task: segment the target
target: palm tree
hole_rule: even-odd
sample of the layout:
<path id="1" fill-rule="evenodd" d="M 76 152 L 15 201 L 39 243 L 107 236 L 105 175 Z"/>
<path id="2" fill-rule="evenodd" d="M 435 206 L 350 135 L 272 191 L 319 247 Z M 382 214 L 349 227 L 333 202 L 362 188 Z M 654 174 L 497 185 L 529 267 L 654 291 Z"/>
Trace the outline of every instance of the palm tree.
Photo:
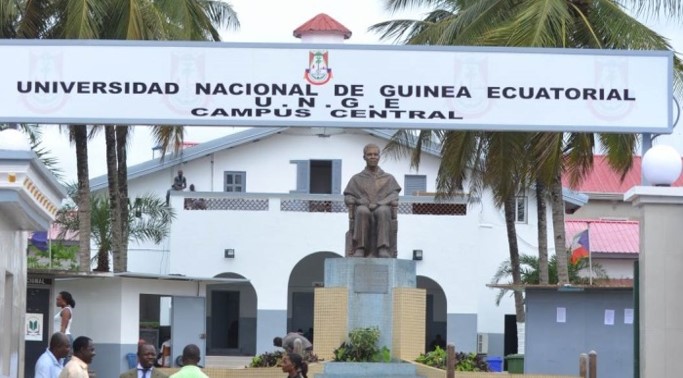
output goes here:
<path id="1" fill-rule="evenodd" d="M 531 162 L 523 157 L 531 155 L 525 154 L 531 140 L 528 133 L 507 133 L 499 132 L 424 130 L 417 132 L 410 130 L 399 130 L 393 136 L 385 150 L 389 155 L 398 156 L 410 154 L 412 167 L 419 167 L 422 148 L 441 147 L 441 161 L 437 176 L 437 194 L 446 197 L 459 193 L 466 183 L 469 187 L 470 199 L 478 198 L 484 189 L 490 189 L 496 206 L 503 209 L 508 239 L 509 253 L 513 268 L 513 284 L 521 284 L 519 272 L 519 255 L 516 234 L 515 211 L 515 200 L 518 194 L 526 190 L 531 176 Z M 523 299 L 520 292 L 514 296 L 518 322 L 523 323 L 524 319 Z M 509 156 L 520 156 L 516 159 L 510 159 Z"/>
<path id="2" fill-rule="evenodd" d="M 151 241 L 157 244 L 167 237 L 170 230 L 170 225 L 175 216 L 173 209 L 166 206 L 165 201 L 156 196 L 147 194 L 126 205 L 129 209 L 126 221 L 126 233 L 131 240 L 140 242 Z M 92 225 L 92 232 L 91 236 L 98 248 L 96 257 L 97 267 L 93 270 L 106 272 L 110 270 L 109 257 L 113 252 L 113 228 L 111 213 L 112 209 L 108 197 L 101 196 L 92 196 L 90 201 L 91 209 L 89 220 Z M 78 232 L 82 218 L 74 215 L 74 208 L 66 207 L 58 213 L 56 223 L 62 227 L 62 233 L 73 232 Z"/>
<path id="3" fill-rule="evenodd" d="M 220 41 L 219 28 L 239 28 L 237 16 L 230 4 L 216 0 L 189 0 L 180 2 L 160 0 L 116 0 L 104 1 L 58 0 L 32 1 L 24 0 L 0 0 L 0 36 L 4 38 L 116 39 L 131 40 L 205 40 Z M 108 177 L 114 227 L 115 271 L 124 271 L 128 268 L 126 255 L 128 240 L 123 222 L 127 219 L 128 201 L 126 150 L 127 142 L 130 131 L 127 125 L 115 126 L 115 132 L 106 132 Z M 85 214 L 88 210 L 89 191 L 87 169 L 87 132 L 85 125 L 72 126 L 71 138 L 76 144 L 80 197 L 83 203 L 78 206 Z M 172 133 L 157 133 L 170 138 L 160 142 L 167 146 L 170 140 L 182 139 L 182 128 L 174 127 Z M 89 255 L 89 240 L 81 239 L 82 255 Z M 81 235 L 91 235 L 86 229 L 88 222 L 82 222 Z M 178 149 L 181 144 L 174 144 Z"/>
<path id="4" fill-rule="evenodd" d="M 374 25 L 370 29 L 381 33 L 381 38 L 391 38 L 411 44 L 505 46 L 595 48 L 647 50 L 672 50 L 667 40 L 645 26 L 628 14 L 622 3 L 639 14 L 679 17 L 683 11 L 683 2 L 672 0 L 632 0 L 624 2 L 613 0 L 590 1 L 561 0 L 530 2 L 500 0 L 496 1 L 432 0 L 385 0 L 386 8 L 393 11 L 415 6 L 432 8 L 423 20 L 393 20 Z M 563 170 L 567 170 L 572 184 L 577 184 L 591 168 L 594 143 L 593 134 L 575 133 L 568 138 L 561 133 L 544 133 L 538 137 L 544 142 L 535 146 L 540 171 L 537 178 L 549 189 L 553 210 L 555 251 L 563 249 L 565 237 L 563 231 L 563 206 L 560 177 Z M 636 135 L 613 135 L 606 136 L 599 135 L 607 149 L 608 160 L 613 169 L 624 175 L 630 168 L 636 145 Z M 675 56 L 675 73 L 677 88 L 681 89 L 682 62 Z M 568 282 L 567 265 L 560 260 L 560 283 Z"/>
<path id="5" fill-rule="evenodd" d="M 549 282 L 548 262 L 547 223 L 546 190 L 544 185 L 540 180 L 536 180 L 535 189 L 535 195 L 537 207 L 537 227 L 538 247 L 539 269 L 539 280 L 541 284 L 548 284 Z"/>
<path id="6" fill-rule="evenodd" d="M 219 27 L 237 28 L 239 24 L 236 13 L 229 4 L 221 1 L 185 1 L 181 3 L 155 0 L 115 0 L 108 9 L 101 30 L 101 38 L 108 39 L 139 40 L 205 40 L 220 41 Z M 128 125 L 116 125 L 114 130 L 106 131 L 105 140 L 107 147 L 107 164 L 112 222 L 114 226 L 114 271 L 127 271 L 127 259 L 128 239 L 123 221 L 128 218 L 128 196 L 126 150 L 130 129 Z M 157 125 L 154 130 L 162 129 L 171 131 L 154 131 L 155 136 L 161 136 L 155 141 L 164 146 L 172 144 L 176 150 L 181 147 L 184 134 L 183 128 Z M 180 143 L 170 143 L 178 139 Z M 168 149 L 164 148 L 162 153 Z"/>
<path id="7" fill-rule="evenodd" d="M 393 20 L 374 25 L 370 29 L 380 33 L 382 38 L 392 38 L 408 44 L 537 47 L 600 48 L 647 50 L 672 50 L 667 40 L 633 18 L 617 0 L 577 1 L 573 0 L 522 1 L 496 0 L 384 0 L 386 8 L 393 11 L 406 9 L 414 6 L 431 8 L 423 20 Z M 591 169 L 595 137 L 588 133 L 537 133 L 529 137 L 535 142 L 527 145 L 531 153 L 510 156 L 532 156 L 533 177 L 549 189 L 552 207 L 555 251 L 564 251 L 565 240 L 561 177 L 565 170 L 568 174 L 572 185 L 577 184 Z M 637 140 L 635 135 L 618 134 L 602 135 L 598 137 L 604 142 L 610 166 L 623 175 L 630 169 Z M 683 2 L 672 0 L 631 0 L 624 2 L 638 13 L 657 14 L 678 17 L 683 11 Z M 558 259 L 558 284 L 569 283 L 568 262 L 566 256 L 561 253 Z M 507 228 L 514 284 L 518 281 L 516 261 L 513 257 L 516 235 Z M 675 56 L 675 75 L 679 91 L 683 72 L 681 61 Z M 524 318 L 521 296 L 515 295 L 518 323 Z M 446 153 L 443 149 L 440 175 L 445 168 Z M 456 150 L 451 152 L 457 156 L 472 152 Z M 456 171 L 452 175 L 460 175 L 465 171 Z"/>

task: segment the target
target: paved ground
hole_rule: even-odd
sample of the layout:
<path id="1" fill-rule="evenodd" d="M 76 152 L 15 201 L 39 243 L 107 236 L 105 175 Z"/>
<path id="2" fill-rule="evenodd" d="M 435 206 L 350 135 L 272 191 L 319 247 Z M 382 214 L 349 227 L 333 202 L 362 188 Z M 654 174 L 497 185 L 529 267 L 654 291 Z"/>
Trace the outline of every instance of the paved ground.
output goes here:
<path id="1" fill-rule="evenodd" d="M 206 356 L 206 368 L 242 368 L 246 366 L 251 362 L 252 358 L 251 356 Z"/>

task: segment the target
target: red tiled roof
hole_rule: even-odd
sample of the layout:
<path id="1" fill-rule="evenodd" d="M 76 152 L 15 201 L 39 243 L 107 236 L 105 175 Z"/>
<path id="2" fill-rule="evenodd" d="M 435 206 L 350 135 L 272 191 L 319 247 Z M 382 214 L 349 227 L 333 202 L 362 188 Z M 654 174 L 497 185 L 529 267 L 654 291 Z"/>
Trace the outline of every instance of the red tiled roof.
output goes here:
<path id="1" fill-rule="evenodd" d="M 293 35 L 297 38 L 300 38 L 304 34 L 308 32 L 337 32 L 343 35 L 345 40 L 351 37 L 352 33 L 349 29 L 328 15 L 323 13 L 320 13 L 293 31 Z"/>
<path id="2" fill-rule="evenodd" d="M 610 168 L 604 155 L 595 155 L 594 160 L 593 169 L 579 186 L 571 189 L 583 193 L 624 193 L 634 186 L 641 184 L 641 156 L 633 156 L 634 161 L 632 169 L 627 174 L 622 182 L 620 175 L 616 173 Z M 673 186 L 683 186 L 683 175 L 674 184 Z M 567 177 L 563 177 L 563 186 L 569 187 Z"/>
<path id="3" fill-rule="evenodd" d="M 570 247 L 575 235 L 589 228 L 589 244 L 591 252 L 602 253 L 614 253 L 639 254 L 639 222 L 635 221 L 607 220 L 565 220 L 565 231 L 567 247 Z"/>

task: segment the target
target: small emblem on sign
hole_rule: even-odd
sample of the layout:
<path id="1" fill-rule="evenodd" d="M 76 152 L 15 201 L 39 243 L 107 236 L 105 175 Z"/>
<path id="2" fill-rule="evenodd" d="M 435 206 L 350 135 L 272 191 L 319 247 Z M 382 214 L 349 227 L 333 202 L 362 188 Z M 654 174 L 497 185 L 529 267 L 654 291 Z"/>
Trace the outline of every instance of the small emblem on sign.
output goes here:
<path id="1" fill-rule="evenodd" d="M 322 85 L 328 82 L 332 77 L 332 71 L 329 67 L 329 52 L 326 50 L 311 50 L 309 53 L 309 58 L 308 67 L 305 71 L 304 78 L 310 83 L 314 85 Z"/>

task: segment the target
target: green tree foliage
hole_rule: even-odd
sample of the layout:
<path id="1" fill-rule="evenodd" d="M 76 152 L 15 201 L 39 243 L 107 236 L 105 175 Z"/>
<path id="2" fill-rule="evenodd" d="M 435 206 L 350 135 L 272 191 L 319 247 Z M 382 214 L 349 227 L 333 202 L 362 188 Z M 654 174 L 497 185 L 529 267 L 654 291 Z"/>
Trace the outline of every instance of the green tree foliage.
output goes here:
<path id="1" fill-rule="evenodd" d="M 157 244 L 167 237 L 170 230 L 170 225 L 175 216 L 174 210 L 165 205 L 165 201 L 155 195 L 147 194 L 127 203 L 128 208 L 127 231 L 130 240 L 141 242 L 150 241 Z M 109 271 L 109 256 L 112 252 L 112 231 L 109 200 L 104 196 L 92 196 L 90 201 L 91 205 L 90 220 L 92 227 L 91 236 L 98 248 L 97 259 L 97 271 Z M 79 215 L 72 206 L 67 206 L 60 210 L 55 223 L 60 225 L 63 233 L 69 232 L 78 233 L 80 220 Z"/>
<path id="2" fill-rule="evenodd" d="M 592 273 L 590 263 L 588 258 L 582 258 L 574 263 L 570 261 L 568 265 L 569 270 L 569 282 L 572 284 L 589 284 L 590 279 L 588 274 L 592 275 L 593 279 L 603 280 L 610 279 L 601 264 L 592 261 Z M 536 285 L 540 284 L 539 260 L 536 256 L 520 255 L 521 285 Z M 509 285 L 513 284 L 510 280 L 512 269 L 509 259 L 502 262 L 492 278 L 491 284 L 505 284 Z M 559 283 L 559 277 L 557 265 L 557 258 L 554 254 L 550 259 L 548 268 L 549 280 L 549 284 L 556 285 Z M 496 299 L 496 304 L 499 304 L 504 295 L 512 290 L 506 288 L 500 289 Z"/>

